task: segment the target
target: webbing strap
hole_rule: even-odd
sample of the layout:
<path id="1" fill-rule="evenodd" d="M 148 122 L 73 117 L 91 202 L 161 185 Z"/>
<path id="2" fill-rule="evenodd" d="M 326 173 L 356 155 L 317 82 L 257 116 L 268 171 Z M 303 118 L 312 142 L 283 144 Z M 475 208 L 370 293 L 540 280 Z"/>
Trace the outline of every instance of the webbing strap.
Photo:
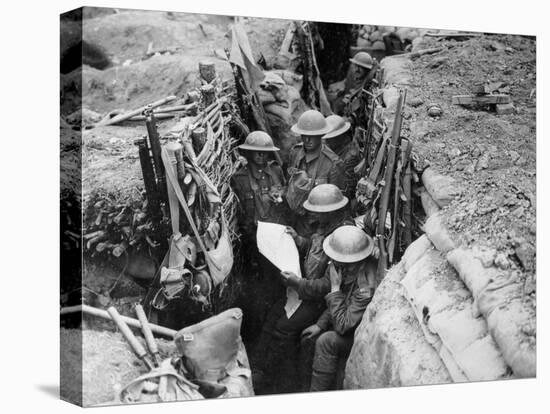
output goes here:
<path id="1" fill-rule="evenodd" d="M 187 204 L 185 197 L 182 192 L 174 172 L 171 166 L 169 156 L 166 149 L 163 146 L 161 153 L 161 157 L 165 166 L 166 174 L 168 178 L 167 182 L 168 186 L 172 188 L 176 195 L 181 205 L 199 245 L 205 256 L 205 258 L 208 264 L 213 266 L 220 271 L 221 269 L 211 258 L 201 238 L 190 211 Z"/>

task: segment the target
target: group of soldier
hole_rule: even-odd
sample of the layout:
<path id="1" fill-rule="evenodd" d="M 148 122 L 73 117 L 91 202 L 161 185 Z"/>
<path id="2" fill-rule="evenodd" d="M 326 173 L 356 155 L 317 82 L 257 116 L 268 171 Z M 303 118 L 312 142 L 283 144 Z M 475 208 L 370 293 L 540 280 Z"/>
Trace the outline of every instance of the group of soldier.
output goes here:
<path id="1" fill-rule="evenodd" d="M 338 373 L 350 352 L 353 342 L 353 335 L 374 292 L 376 265 L 372 235 L 356 225 L 352 217 L 355 213 L 354 195 L 358 177 L 354 170 L 361 160 L 360 148 L 352 136 L 350 122 L 338 115 L 323 116 L 319 111 L 309 110 L 302 114 L 291 130 L 301 137 L 301 142 L 293 146 L 285 172 L 274 156 L 278 149 L 269 135 L 262 131 L 253 131 L 238 149 L 248 162 L 233 175 L 233 187 L 240 201 L 240 226 L 243 243 L 250 253 L 250 261 L 255 262 L 260 272 L 279 285 L 283 289 L 261 289 L 256 294 L 272 296 L 272 302 L 251 355 L 251 364 L 255 386 L 265 392 L 319 391 L 339 388 Z M 256 233 L 258 221 L 282 224 L 297 246 L 303 278 L 286 271 L 281 272 L 258 253 L 256 246 Z M 277 373 L 283 364 L 293 365 L 300 383 L 298 389 L 285 389 L 286 380 Z M 294 288 L 303 302 L 289 318 L 285 311 L 286 297 L 284 287 Z M 362 72 L 363 78 L 372 66 L 367 65 Z"/>

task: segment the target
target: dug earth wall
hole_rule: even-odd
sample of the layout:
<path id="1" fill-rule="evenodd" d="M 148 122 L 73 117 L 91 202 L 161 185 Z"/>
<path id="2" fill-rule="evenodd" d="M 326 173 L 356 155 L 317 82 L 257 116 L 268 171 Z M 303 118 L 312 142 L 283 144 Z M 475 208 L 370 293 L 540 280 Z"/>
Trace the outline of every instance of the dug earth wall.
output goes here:
<path id="1" fill-rule="evenodd" d="M 457 213 L 465 203 L 472 202 L 465 188 L 477 185 L 474 177 L 470 183 L 464 176 L 439 167 L 437 162 L 426 168 L 418 179 L 419 193 L 425 215 L 424 234 L 409 246 L 400 262 L 390 269 L 381 283 L 356 332 L 354 344 L 345 369 L 344 389 L 359 389 L 504 379 L 536 376 L 536 290 L 531 256 L 521 261 L 521 253 L 535 242 L 526 238 L 506 245 L 499 239 L 489 237 L 469 239 L 463 235 L 479 231 L 481 219 L 468 221 L 462 228 L 456 225 Z M 388 125 L 392 123 L 400 88 L 405 86 L 409 90 L 410 107 L 427 106 L 424 100 L 428 92 L 421 89 L 414 69 L 426 63 L 413 60 L 414 53 L 386 58 L 380 63 L 384 70 L 384 86 L 385 120 Z M 427 157 L 424 145 L 417 145 L 418 137 L 429 136 L 430 123 L 438 120 L 420 121 L 414 116 L 406 116 L 406 126 L 419 157 Z M 498 177 L 516 173 L 517 164 L 493 169 L 476 168 L 479 161 L 474 160 L 473 172 L 483 170 L 484 180 L 493 178 L 498 183 Z M 445 51 L 425 61 L 452 59 L 462 48 L 453 45 L 451 52 Z M 419 40 L 414 44 L 413 53 L 430 46 Z M 526 215 L 534 214 L 535 204 L 524 205 Z M 496 122 L 509 122 L 491 114 L 481 114 Z M 479 217 L 479 212 L 469 211 L 472 216 Z M 486 213 L 498 214 L 499 210 L 495 209 Z M 534 141 L 534 135 L 522 139 Z M 526 180 L 528 189 L 534 180 Z M 491 225 L 500 218 L 491 217 Z M 454 109 L 443 107 L 448 114 Z M 441 137 L 436 134 L 431 139 L 437 140 Z M 460 130 L 448 133 L 462 134 Z M 479 200 L 484 194 L 477 194 Z"/>

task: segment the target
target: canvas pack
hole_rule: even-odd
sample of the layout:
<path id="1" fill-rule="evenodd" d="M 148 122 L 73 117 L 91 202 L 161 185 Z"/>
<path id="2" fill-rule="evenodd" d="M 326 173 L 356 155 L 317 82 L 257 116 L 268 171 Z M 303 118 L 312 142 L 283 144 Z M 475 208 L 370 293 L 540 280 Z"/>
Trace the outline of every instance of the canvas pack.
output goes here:
<path id="1" fill-rule="evenodd" d="M 62 399 L 85 407 L 438 384 L 536 377 L 536 39 L 532 36 L 356 24 L 139 10 L 84 7 L 60 15 L 61 255 L 60 343 Z"/>

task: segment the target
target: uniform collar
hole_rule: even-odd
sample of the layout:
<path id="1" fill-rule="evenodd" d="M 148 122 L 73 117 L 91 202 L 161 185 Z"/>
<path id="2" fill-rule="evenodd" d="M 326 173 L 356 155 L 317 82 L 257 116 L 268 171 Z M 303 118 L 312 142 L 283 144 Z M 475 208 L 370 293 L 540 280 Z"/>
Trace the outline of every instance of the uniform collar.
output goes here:
<path id="1" fill-rule="evenodd" d="M 320 157 L 321 153 L 323 152 L 325 148 L 325 144 L 321 144 L 321 146 L 318 152 L 314 154 L 310 154 L 306 153 L 303 147 L 303 145 L 300 149 L 300 151 L 298 155 L 298 161 L 300 161 L 305 158 L 306 163 L 309 163 L 315 160 Z"/>
<path id="2" fill-rule="evenodd" d="M 249 169 L 252 175 L 255 179 L 261 179 L 263 173 L 270 175 L 271 175 L 271 171 L 270 167 L 269 162 L 267 164 L 265 168 L 259 168 L 254 164 L 250 162 L 248 165 Z"/>

